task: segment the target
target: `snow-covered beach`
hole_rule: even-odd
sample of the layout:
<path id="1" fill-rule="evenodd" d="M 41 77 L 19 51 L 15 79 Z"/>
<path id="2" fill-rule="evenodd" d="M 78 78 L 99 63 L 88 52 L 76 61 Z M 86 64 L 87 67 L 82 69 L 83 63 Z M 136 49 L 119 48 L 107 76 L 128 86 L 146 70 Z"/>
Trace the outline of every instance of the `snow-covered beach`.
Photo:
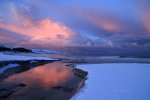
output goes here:
<path id="1" fill-rule="evenodd" d="M 49 57 L 38 57 L 26 56 L 12 55 L 14 54 L 10 55 L 2 53 L 0 53 L 0 61 L 11 61 L 12 60 L 17 61 L 21 61 L 34 60 L 56 60 L 58 59 L 54 59 Z"/>
<path id="2" fill-rule="evenodd" d="M 70 56 L 66 56 L 66 55 L 54 57 L 49 55 L 50 54 L 34 53 L 21 53 L 5 52 L 1 52 L 0 55 L 0 81 L 3 82 L 3 80 L 7 79 L 7 78 L 11 80 L 16 78 L 12 78 L 17 76 L 17 78 L 23 83 L 18 83 L 16 84 L 21 84 L 21 86 L 26 86 L 24 75 L 27 76 L 31 74 L 31 76 L 34 75 L 34 77 L 29 77 L 31 80 L 35 78 L 35 81 L 40 82 L 37 80 L 42 80 L 43 84 L 55 84 L 50 81 L 46 81 L 48 77 L 48 76 L 43 76 L 47 73 L 49 75 L 54 75 L 51 73 L 55 73 L 56 76 L 60 73 L 62 74 L 59 77 L 53 77 L 52 80 L 57 80 L 58 78 L 67 77 L 63 75 L 69 72 L 67 72 L 60 67 L 66 65 L 67 70 L 69 68 L 70 72 L 70 75 L 72 75 L 71 73 L 73 73 L 78 76 L 83 75 L 82 72 L 87 72 L 88 74 L 88 78 L 86 78 L 80 81 L 81 83 L 75 85 L 79 86 L 78 91 L 79 92 L 76 92 L 71 100 L 97 100 L 101 99 L 112 100 L 113 97 L 116 100 L 149 100 L 150 98 L 148 94 L 150 91 L 148 90 L 149 88 L 150 81 L 148 80 L 150 75 L 149 73 L 150 63 L 150 59 L 148 58 L 138 58 L 126 57 L 122 58 L 118 56 L 105 56 L 95 57 L 87 56 L 89 57 L 80 56 L 82 57 Z M 58 94 L 56 94 L 60 91 L 64 91 L 64 90 L 60 88 L 65 88 L 61 85 L 64 83 L 59 83 L 62 84 L 54 87 L 54 91 L 57 91 L 55 95 L 47 96 L 45 97 L 51 97 L 56 98 Z M 74 87 L 75 82 L 79 83 L 78 82 L 75 77 L 74 79 L 69 81 L 69 85 L 68 86 L 66 82 L 66 87 L 72 86 L 73 85 Z M 32 96 L 35 98 L 34 95 L 27 94 L 24 98 Z M 71 70 L 70 69 L 74 69 L 75 68 L 78 73 L 74 73 L 74 70 Z M 7 96 L 8 91 L 0 91 L 3 92 L 1 93 L 6 92 L 5 96 L 6 94 Z M 50 65 L 54 69 L 50 69 L 49 70 Z M 37 74 L 39 75 L 36 79 L 35 75 Z M 71 91 L 73 90 L 69 88 L 67 91 Z M 33 71 L 35 71 L 32 73 L 28 73 L 28 72 Z M 38 90 L 38 94 L 42 91 Z M 44 64 L 49 64 L 47 65 L 49 66 L 46 65 L 46 69 Z M 16 94 L 15 97 L 19 98 Z M 34 89 L 37 89 L 36 85 Z M 46 90 L 42 90 L 43 93 Z M 35 67 L 40 67 L 41 68 L 37 68 Z M 54 68 L 55 69 L 57 69 L 55 72 Z M 79 87 L 80 88 L 82 88 L 80 91 Z M 41 94 L 38 96 L 41 97 Z M 55 63 L 53 66 L 53 62 Z M 15 86 L 12 87 L 16 88 Z M 18 91 L 15 92 L 19 93 Z M 61 73 L 62 70 L 63 73 Z M 46 95 L 45 92 L 44 95 Z M 65 95 L 64 92 L 63 95 Z M 56 61 L 59 60 L 61 61 Z M 45 80 L 42 79 L 44 78 Z"/>
<path id="3" fill-rule="evenodd" d="M 89 64 L 77 65 L 77 68 L 79 68 L 88 72 L 88 79 L 86 82 L 85 88 L 72 99 L 73 100 L 150 100 L 150 79 L 150 64 L 131 63 L 106 63 L 104 64 Z"/>

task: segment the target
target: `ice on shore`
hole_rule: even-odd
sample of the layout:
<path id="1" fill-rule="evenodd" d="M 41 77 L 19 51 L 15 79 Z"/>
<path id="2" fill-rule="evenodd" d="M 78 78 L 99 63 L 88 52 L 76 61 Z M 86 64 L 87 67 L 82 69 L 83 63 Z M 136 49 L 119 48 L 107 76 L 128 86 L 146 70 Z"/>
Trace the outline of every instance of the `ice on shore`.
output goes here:
<path id="1" fill-rule="evenodd" d="M 10 64 L 6 66 L 4 66 L 1 68 L 0 69 L 0 74 L 4 73 L 5 71 L 11 68 L 17 67 L 21 65 L 18 64 Z"/>
<path id="2" fill-rule="evenodd" d="M 12 61 L 10 60 L 17 61 L 21 61 L 34 60 L 56 60 L 58 59 L 54 59 L 49 57 L 40 57 L 26 56 L 13 55 L 3 54 L 5 53 L 0 53 L 0 61 Z"/>

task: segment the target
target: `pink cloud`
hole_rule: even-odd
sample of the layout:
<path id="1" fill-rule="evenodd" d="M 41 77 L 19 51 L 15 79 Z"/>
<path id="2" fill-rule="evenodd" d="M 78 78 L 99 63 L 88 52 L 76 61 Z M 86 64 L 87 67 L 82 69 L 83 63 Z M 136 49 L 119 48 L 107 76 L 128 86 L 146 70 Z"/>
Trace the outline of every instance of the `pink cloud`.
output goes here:
<path id="1" fill-rule="evenodd" d="M 143 21 L 144 25 L 149 33 L 150 33 L 150 11 L 149 10 L 145 10 L 142 16 L 143 17 Z"/>
<path id="2" fill-rule="evenodd" d="M 7 30 L 10 32 L 20 34 L 23 36 L 30 38 L 28 41 L 29 43 L 42 44 L 51 44 L 56 46 L 58 45 L 63 46 L 69 43 L 69 39 L 74 33 L 70 28 L 59 22 L 54 21 L 49 18 L 42 19 L 38 20 L 37 21 L 33 20 L 27 16 L 26 16 L 24 12 L 20 11 L 14 3 L 9 3 L 11 4 L 7 4 L 7 6 L 10 12 L 12 22 L 7 22 L 7 20 L 3 21 L 2 22 L 0 17 L 0 28 Z M 3 39 L 3 40 L 7 41 L 7 38 Z M 64 38 L 57 37 L 60 36 Z M 14 39 L 17 40 L 17 39 L 18 38 Z"/>
<path id="3" fill-rule="evenodd" d="M 22 19 L 22 23 L 24 24 L 20 25 L 18 24 L 4 23 L 6 24 L 2 23 L 0 25 L 1 28 L 17 33 L 18 33 L 31 38 L 30 42 L 39 42 L 48 43 L 52 44 L 51 43 L 55 45 L 64 45 L 68 43 L 68 39 L 74 34 L 71 30 L 72 29 L 70 29 L 64 25 L 58 22 L 55 22 L 49 19 L 45 19 L 41 21 L 37 24 L 33 24 L 32 22 L 27 19 Z M 64 37 L 63 39 L 58 38 L 58 35 L 60 35 Z"/>

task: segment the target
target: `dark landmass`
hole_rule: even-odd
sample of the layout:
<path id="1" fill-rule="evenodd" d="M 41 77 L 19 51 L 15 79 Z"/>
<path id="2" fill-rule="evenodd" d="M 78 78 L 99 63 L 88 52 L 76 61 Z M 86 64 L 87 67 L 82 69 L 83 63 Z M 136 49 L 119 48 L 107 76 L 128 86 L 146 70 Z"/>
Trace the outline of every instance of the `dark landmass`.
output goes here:
<path id="1" fill-rule="evenodd" d="M 0 51 L 11 51 L 11 48 L 7 48 L 7 47 L 0 46 Z"/>
<path id="2" fill-rule="evenodd" d="M 12 50 L 10 51 L 17 52 L 26 52 L 31 53 L 32 51 L 32 50 L 24 48 L 12 48 Z"/>
<path id="3" fill-rule="evenodd" d="M 0 46 L 0 51 L 6 52 L 7 51 L 11 52 L 9 51 L 14 52 L 22 52 L 31 53 L 32 51 L 32 50 L 20 47 L 13 48 L 9 48 L 4 46 Z"/>

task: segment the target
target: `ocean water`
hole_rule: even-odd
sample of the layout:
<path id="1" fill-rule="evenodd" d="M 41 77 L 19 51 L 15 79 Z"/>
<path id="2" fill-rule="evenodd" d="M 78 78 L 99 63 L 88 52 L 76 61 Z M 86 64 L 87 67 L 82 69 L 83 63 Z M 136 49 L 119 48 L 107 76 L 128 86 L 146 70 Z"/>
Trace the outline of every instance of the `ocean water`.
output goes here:
<path id="1" fill-rule="evenodd" d="M 84 89 L 72 98 L 72 100 L 150 100 L 150 64 L 139 64 L 133 63 L 135 64 L 125 63 L 111 63 L 109 64 L 89 64 L 77 65 L 78 68 L 88 71 L 88 80 L 86 80 L 86 84 Z"/>

